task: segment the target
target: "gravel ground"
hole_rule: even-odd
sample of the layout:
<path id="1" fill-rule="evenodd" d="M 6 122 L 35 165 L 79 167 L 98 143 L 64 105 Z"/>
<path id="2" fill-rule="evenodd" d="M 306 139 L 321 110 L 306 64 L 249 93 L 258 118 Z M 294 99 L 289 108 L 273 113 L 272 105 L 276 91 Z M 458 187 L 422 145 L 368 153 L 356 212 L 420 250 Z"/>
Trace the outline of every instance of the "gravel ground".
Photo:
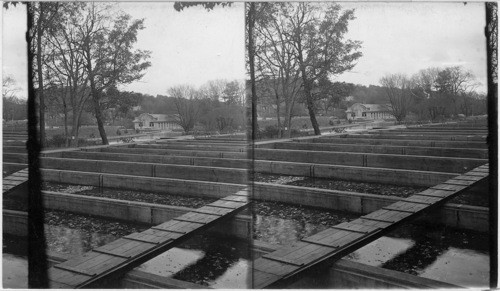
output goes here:
<path id="1" fill-rule="evenodd" d="M 195 208 L 198 208 L 218 200 L 214 198 L 204 198 L 165 194 L 158 193 L 127 190 L 123 190 L 108 188 L 103 188 L 101 193 L 98 187 L 77 185 L 61 184 L 45 182 L 43 186 L 43 190 L 90 196 L 141 202 L 151 203 L 163 205 L 179 206 Z"/>
<path id="2" fill-rule="evenodd" d="M 301 177 L 278 175 L 273 175 L 257 173 L 255 178 L 257 182 L 277 183 L 280 184 L 298 186 L 309 187 L 333 190 L 346 191 L 384 195 L 403 197 L 407 197 L 418 192 L 426 189 L 426 187 L 413 187 L 384 184 L 377 183 L 357 182 L 335 179 L 324 179 Z"/>

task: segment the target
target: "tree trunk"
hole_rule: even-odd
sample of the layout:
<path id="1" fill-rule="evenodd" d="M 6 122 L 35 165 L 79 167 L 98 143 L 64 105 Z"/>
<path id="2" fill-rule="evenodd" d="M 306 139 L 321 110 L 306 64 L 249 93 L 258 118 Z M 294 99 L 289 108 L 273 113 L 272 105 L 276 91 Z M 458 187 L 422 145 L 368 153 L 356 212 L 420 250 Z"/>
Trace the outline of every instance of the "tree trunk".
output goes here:
<path id="1" fill-rule="evenodd" d="M 28 283 L 28 288 L 49 288 L 47 269 L 48 271 L 46 251 L 45 253 L 46 243 L 44 229 L 44 214 L 43 201 L 41 193 L 41 180 L 39 155 L 41 148 L 37 135 L 37 122 L 34 86 L 33 82 L 35 77 L 33 69 L 33 58 L 30 50 L 32 47 L 32 39 L 27 36 L 28 44 L 27 42 L 28 56 L 27 60 L 28 78 L 28 98 L 27 102 L 28 110 L 28 134 L 27 147 L 29 171 L 28 172 L 28 221 L 27 225 L 28 243 Z M 33 10 L 35 3 L 27 3 L 27 29 L 33 29 Z"/>
<path id="2" fill-rule="evenodd" d="M 65 147 L 67 147 L 69 146 L 68 133 L 68 113 L 66 104 L 65 101 L 63 105 L 64 111 L 64 121 L 65 139 Z"/>
<path id="3" fill-rule="evenodd" d="M 251 122 L 252 126 L 251 135 L 252 140 L 256 140 L 256 133 L 258 132 L 257 113 L 257 97 L 256 90 L 254 58 L 255 52 L 254 41 L 254 37 L 255 13 L 255 5 L 254 1 L 249 3 L 248 24 L 248 53 L 250 74 L 251 90 L 252 97 L 251 108 L 252 118 Z"/>
<path id="4" fill-rule="evenodd" d="M 315 136 L 316 135 L 321 135 L 318 122 L 317 122 L 314 110 L 314 102 L 312 101 L 312 97 L 310 91 L 307 93 L 306 94 L 306 98 L 307 98 L 306 102 L 312 126 L 313 126 Z"/>
<path id="5" fill-rule="evenodd" d="M 282 136 L 282 128 L 280 116 L 280 104 L 279 95 L 275 90 L 276 102 L 277 108 L 276 112 L 277 116 L 278 136 L 278 138 L 281 138 Z"/>
<path id="6" fill-rule="evenodd" d="M 99 102 L 100 98 L 98 90 L 96 88 L 93 71 L 92 70 L 92 66 L 90 56 L 89 48 L 87 46 L 88 63 L 87 65 L 88 69 L 89 77 L 91 88 L 91 93 L 94 107 L 95 115 L 97 123 L 100 136 L 102 140 L 102 144 L 104 145 L 108 145 L 109 144 L 104 127 L 102 114 Z"/>
<path id="7" fill-rule="evenodd" d="M 92 88 L 92 97 L 95 113 L 96 118 L 99 132 L 102 142 L 103 145 L 107 145 L 109 144 L 104 127 L 101 109 L 100 110 L 99 98 L 99 94 L 95 88 L 96 87 Z"/>
<path id="8" fill-rule="evenodd" d="M 314 104 L 310 86 L 309 81 L 306 74 L 304 61 L 303 58 L 300 38 L 297 43 L 298 45 L 298 59 L 300 67 L 303 82 L 305 97 L 306 95 L 306 103 L 311 122 L 315 135 L 321 135 L 321 134 L 314 110 Z"/>
<path id="9" fill-rule="evenodd" d="M 286 137 L 289 138 L 291 138 L 291 118 L 292 120 L 291 107 L 288 113 L 287 111 L 286 123 L 287 121 L 288 127 Z"/>
<path id="10" fill-rule="evenodd" d="M 44 89 L 42 67 L 42 45 L 41 45 L 43 30 L 43 24 L 44 10 L 43 12 L 44 3 L 39 3 L 40 11 L 39 17 L 37 23 L 37 52 L 36 59 L 38 71 L 38 86 L 39 108 L 39 131 L 40 145 L 43 147 L 45 144 L 45 114 L 44 93 Z"/>

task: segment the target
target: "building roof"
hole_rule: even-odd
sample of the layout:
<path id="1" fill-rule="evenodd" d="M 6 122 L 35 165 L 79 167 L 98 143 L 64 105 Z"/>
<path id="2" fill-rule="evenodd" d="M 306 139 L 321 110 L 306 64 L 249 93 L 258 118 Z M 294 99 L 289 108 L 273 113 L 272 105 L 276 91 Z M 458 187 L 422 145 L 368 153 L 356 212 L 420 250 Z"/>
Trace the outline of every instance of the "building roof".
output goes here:
<path id="1" fill-rule="evenodd" d="M 134 123 L 138 122 L 142 122 L 141 117 L 143 117 L 146 115 L 150 116 L 152 120 L 152 122 L 174 122 L 177 120 L 175 115 L 161 114 L 157 114 L 143 113 L 137 117 L 133 120 Z"/>
<path id="2" fill-rule="evenodd" d="M 390 111 L 390 105 L 386 104 L 369 104 L 355 103 L 346 110 L 346 112 L 352 112 L 352 108 L 353 108 L 356 106 L 361 106 L 363 109 L 363 111 L 370 112 L 385 112 Z"/>

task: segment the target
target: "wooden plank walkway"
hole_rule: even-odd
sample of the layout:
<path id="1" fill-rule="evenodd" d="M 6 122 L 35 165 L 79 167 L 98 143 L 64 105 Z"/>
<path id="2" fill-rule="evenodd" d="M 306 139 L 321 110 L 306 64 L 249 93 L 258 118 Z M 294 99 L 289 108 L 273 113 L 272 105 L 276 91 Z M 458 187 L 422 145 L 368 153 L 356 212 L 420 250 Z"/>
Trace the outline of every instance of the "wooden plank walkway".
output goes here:
<path id="1" fill-rule="evenodd" d="M 259 289 L 264 288 L 279 288 L 281 282 L 317 264 L 326 260 L 332 261 L 338 259 L 359 248 L 377 239 L 396 227 L 441 204 L 467 189 L 474 184 L 488 177 L 489 173 L 488 164 L 476 168 L 471 171 L 446 181 L 416 194 L 352 221 L 337 225 L 268 254 L 254 261 L 253 268 L 253 288 Z"/>
<path id="2" fill-rule="evenodd" d="M 21 170 L 3 178 L 3 184 L 2 182 L 3 188 L 3 194 L 7 194 L 15 188 L 23 184 L 28 181 L 28 168 Z"/>
<path id="3" fill-rule="evenodd" d="M 209 204 L 139 233 L 134 233 L 123 237 L 108 244 L 94 249 L 84 254 L 57 265 L 49 269 L 50 288 L 84 288 L 108 276 L 124 270 L 128 270 L 174 247 L 184 240 L 193 235 L 212 226 L 217 223 L 230 217 L 248 205 L 248 190 L 242 190 L 233 195 L 228 196 Z"/>

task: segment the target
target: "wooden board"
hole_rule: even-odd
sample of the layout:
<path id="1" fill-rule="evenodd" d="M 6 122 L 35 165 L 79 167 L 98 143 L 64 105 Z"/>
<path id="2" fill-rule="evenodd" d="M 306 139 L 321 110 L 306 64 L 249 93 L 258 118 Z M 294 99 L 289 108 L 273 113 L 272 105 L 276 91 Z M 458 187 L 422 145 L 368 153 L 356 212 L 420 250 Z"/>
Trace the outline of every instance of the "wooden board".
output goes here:
<path id="1" fill-rule="evenodd" d="M 15 188 L 27 182 L 28 180 L 28 171 L 27 169 L 23 169 L 8 176 L 3 178 L 3 193 L 5 193 L 9 192 Z"/>
<path id="2" fill-rule="evenodd" d="M 456 179 L 452 179 L 444 182 L 444 184 L 456 185 L 465 186 L 469 186 L 470 184 L 470 180 L 462 180 Z"/>
<path id="3" fill-rule="evenodd" d="M 246 205 L 249 202 L 239 202 L 229 201 L 219 200 L 217 201 L 209 204 L 206 206 L 211 206 L 223 208 L 232 209 L 237 209 Z"/>
<path id="4" fill-rule="evenodd" d="M 454 191 L 452 191 L 444 189 L 437 189 L 431 188 L 417 193 L 416 195 L 426 196 L 439 198 L 440 199 L 445 198 L 454 193 Z M 439 184 L 442 185 L 444 184 Z"/>
<path id="5" fill-rule="evenodd" d="M 477 176 L 465 175 L 461 175 L 454 178 L 456 180 L 475 181 L 478 181 L 482 179 L 482 176 Z"/>
<path id="6" fill-rule="evenodd" d="M 248 201 L 248 197 L 246 196 L 235 195 L 231 195 L 220 199 L 220 200 L 229 201 L 240 202 L 247 203 Z"/>
<path id="7" fill-rule="evenodd" d="M 254 262 L 253 267 L 254 270 L 260 271 L 273 274 L 274 275 L 280 276 L 285 275 L 297 269 L 298 269 L 296 265 L 283 263 L 276 260 L 268 259 L 264 257 L 260 258 Z"/>
<path id="8" fill-rule="evenodd" d="M 452 192 L 456 192 L 467 188 L 469 186 L 452 185 L 444 184 L 441 184 L 431 187 L 431 189 L 443 190 L 447 190 Z"/>
<path id="9" fill-rule="evenodd" d="M 427 205 L 419 203 L 415 203 L 404 201 L 400 201 L 387 206 L 382 208 L 382 209 L 387 210 L 402 211 L 404 212 L 415 213 L 418 211 L 425 209 Z"/>
<path id="10" fill-rule="evenodd" d="M 441 200 L 442 199 L 438 197 L 424 196 L 416 194 L 401 200 L 415 203 L 420 203 L 428 205 L 431 205 Z"/>

